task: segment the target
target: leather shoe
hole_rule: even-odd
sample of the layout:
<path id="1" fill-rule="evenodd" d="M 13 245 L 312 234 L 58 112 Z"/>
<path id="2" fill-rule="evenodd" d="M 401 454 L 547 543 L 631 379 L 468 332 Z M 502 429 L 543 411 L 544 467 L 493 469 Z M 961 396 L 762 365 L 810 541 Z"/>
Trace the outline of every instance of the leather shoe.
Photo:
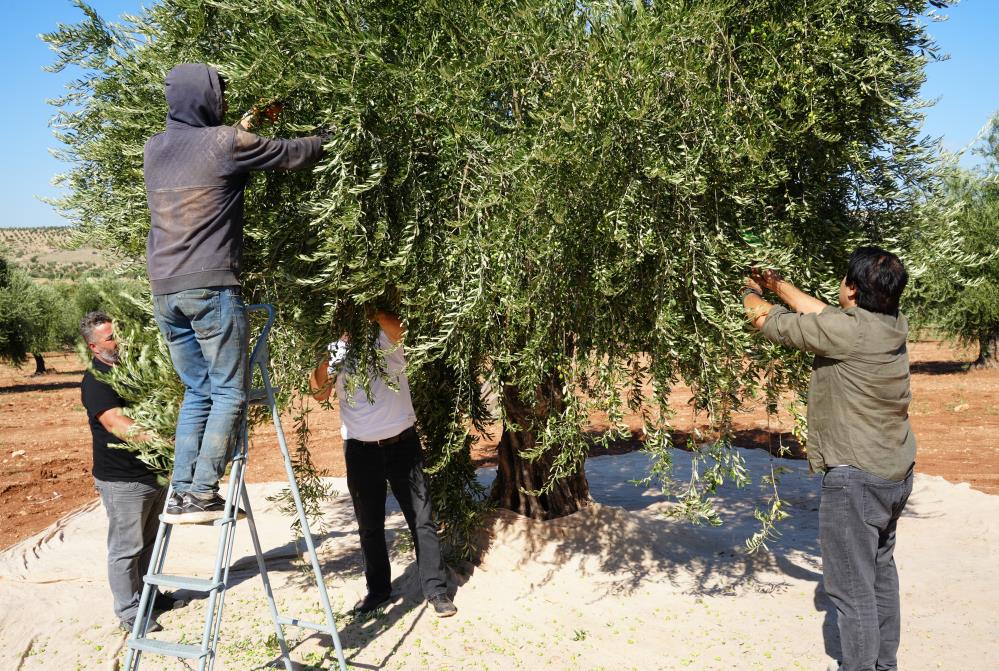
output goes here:
<path id="1" fill-rule="evenodd" d="M 428 603 L 433 607 L 435 614 L 439 617 L 449 617 L 456 614 L 457 610 L 452 601 L 446 593 L 442 593 L 432 596 L 427 599 Z"/>
<path id="2" fill-rule="evenodd" d="M 178 598 L 171 592 L 158 592 L 154 598 L 153 609 L 153 613 L 163 613 L 175 609 L 181 608 L 187 605 L 187 600 Z"/>
<path id="3" fill-rule="evenodd" d="M 119 628 L 130 635 L 134 626 L 134 619 L 130 620 L 122 620 L 119 624 Z M 147 625 L 146 630 L 146 634 L 155 632 L 162 631 L 163 627 L 155 620 L 150 620 Z"/>
<path id="4" fill-rule="evenodd" d="M 369 613 L 383 606 L 389 602 L 390 598 L 390 594 L 377 594 L 369 592 L 363 599 L 355 604 L 353 611 L 360 613 Z"/>

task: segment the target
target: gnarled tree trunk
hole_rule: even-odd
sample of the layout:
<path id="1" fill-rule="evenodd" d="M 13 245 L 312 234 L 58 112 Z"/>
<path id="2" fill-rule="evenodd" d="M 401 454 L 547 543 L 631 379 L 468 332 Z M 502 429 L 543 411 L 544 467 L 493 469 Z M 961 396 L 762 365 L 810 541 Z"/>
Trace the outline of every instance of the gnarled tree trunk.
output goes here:
<path id="1" fill-rule="evenodd" d="M 547 453 L 532 461 L 522 456 L 522 452 L 534 448 L 536 444 L 535 426 L 547 413 L 560 411 L 563 404 L 560 385 L 550 382 L 534 392 L 534 404 L 525 402 L 520 391 L 506 386 L 501 400 L 509 420 L 518 426 L 517 432 L 505 427 L 498 448 L 498 469 L 491 495 L 497 506 L 536 519 L 551 519 L 571 514 L 588 505 L 590 499 L 588 485 L 582 463 L 575 473 L 554 483 L 549 491 L 538 493 L 548 480 L 554 455 Z"/>
<path id="2" fill-rule="evenodd" d="M 46 368 L 44 359 L 42 355 L 37 353 L 32 353 L 35 360 L 36 367 L 34 375 L 40 375 L 46 373 Z"/>
<path id="3" fill-rule="evenodd" d="M 980 338 L 980 353 L 978 358 L 973 365 L 976 368 L 999 368 L 999 325 L 995 325 L 989 333 Z"/>

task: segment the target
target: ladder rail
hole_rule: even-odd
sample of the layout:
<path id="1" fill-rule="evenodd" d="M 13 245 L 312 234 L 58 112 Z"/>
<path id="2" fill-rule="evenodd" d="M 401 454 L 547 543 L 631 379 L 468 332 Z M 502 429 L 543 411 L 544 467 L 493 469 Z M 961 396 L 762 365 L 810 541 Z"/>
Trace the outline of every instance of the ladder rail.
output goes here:
<path id="1" fill-rule="evenodd" d="M 137 639 L 145 637 L 147 624 L 151 618 L 155 597 L 148 584 L 144 584 L 140 597 L 140 601 L 136 613 L 130 638 Z M 150 570 L 156 564 L 161 570 L 164 562 L 165 552 L 168 543 L 170 532 L 170 525 L 166 525 L 161 521 L 157 531 L 150 562 Z M 126 662 L 126 670 L 138 669 L 141 650 L 130 649 Z M 168 499 L 172 492 L 172 487 L 168 488 Z"/>
<path id="2" fill-rule="evenodd" d="M 280 415 L 269 373 L 269 360 L 268 335 L 275 321 L 276 313 L 271 304 L 256 304 L 247 307 L 247 311 L 266 311 L 267 319 L 250 359 L 251 375 L 253 365 L 259 369 L 262 385 L 272 416 L 272 421 L 284 463 L 290 491 L 293 497 L 303 536 L 307 546 L 314 576 L 327 622 L 327 628 L 323 631 L 331 636 L 341 671 L 347 671 L 347 666 L 333 612 L 307 515 L 305 511 L 290 455 L 287 442 L 280 419 Z M 280 614 L 275 622 L 277 627 L 281 629 Z M 303 627 L 309 624 L 302 621 L 297 626 Z M 265 576 L 265 570 L 260 575 Z"/>
<path id="3" fill-rule="evenodd" d="M 128 642 L 127 671 L 138 671 L 143 650 L 169 656 L 191 659 L 197 658 L 199 671 L 212 671 L 216 660 L 225 603 L 225 593 L 228 589 L 240 499 L 246 518 L 271 617 L 274 624 L 284 666 L 289 671 L 293 668 L 283 627 L 289 624 L 329 634 L 334 644 L 340 671 L 348 670 L 312 533 L 304 507 L 281 422 L 273 385 L 270 380 L 268 339 L 276 318 L 276 311 L 271 304 L 253 304 L 245 307 L 246 313 L 265 312 L 266 319 L 247 360 L 247 404 L 241 420 L 239 440 L 232 456 L 225 511 L 219 536 L 211 585 L 215 585 L 207 594 L 205 622 L 200 646 L 174 644 L 146 638 L 148 624 L 153 618 L 155 596 L 159 588 L 152 578 L 162 581 L 168 578 L 163 572 L 173 525 L 164 521 L 162 515 L 140 600 L 138 612 Z M 298 518 L 310 557 L 312 569 L 327 622 L 324 626 L 279 614 L 268 573 L 245 482 L 245 474 L 249 444 L 248 409 L 255 369 L 260 373 L 263 395 L 261 399 L 269 406 Z M 172 485 L 168 490 L 168 496 L 173 494 Z"/>
<path id="4" fill-rule="evenodd" d="M 268 605 L 282 657 L 287 671 L 293 671 L 293 666 L 290 660 L 290 656 L 284 631 L 281 625 L 280 618 L 266 566 L 258 534 L 249 503 L 249 494 L 244 487 L 242 495 L 247 514 L 248 526 L 254 548 L 259 571 L 261 576 Z"/>
<path id="5" fill-rule="evenodd" d="M 307 546 L 322 605 L 327 619 L 328 632 L 332 639 L 340 668 L 345 671 L 347 666 L 322 572 L 308 519 L 294 473 L 294 469 L 281 423 L 277 405 L 274 401 L 273 390 L 267 368 L 262 366 L 261 370 L 263 384 L 271 403 L 272 416 L 289 483 L 289 487 L 293 496 L 303 536 Z"/>
<path id="6" fill-rule="evenodd" d="M 223 561 L 224 570 L 220 578 L 223 588 L 213 592 L 217 597 L 217 602 L 214 612 L 214 617 L 210 618 L 211 628 L 210 632 L 211 654 L 203 659 L 207 671 L 211 671 L 217 657 L 217 648 L 225 602 L 225 595 L 228 590 L 236 523 L 238 516 L 238 505 L 239 493 L 245 489 L 245 464 L 246 452 L 245 445 L 241 445 L 240 453 L 234 459 L 234 470 L 238 468 L 238 473 L 230 476 L 230 486 L 225 515 L 226 523 L 226 528 L 223 533 L 227 537 L 225 544 L 226 551 Z"/>
<path id="7" fill-rule="evenodd" d="M 248 364 L 249 372 L 252 377 L 252 367 L 259 359 L 261 355 L 266 353 L 268 340 L 270 332 L 276 320 L 276 312 L 271 304 L 253 304 L 245 307 L 247 313 L 256 312 L 266 312 L 267 318 L 264 324 L 248 359 Z M 252 382 L 252 379 L 246 382 Z"/>
<path id="8" fill-rule="evenodd" d="M 234 543 L 238 493 L 242 485 L 246 452 L 241 438 L 237 444 L 237 454 L 233 455 L 223 520 L 225 528 L 220 531 L 212 580 L 212 584 L 222 584 L 222 589 L 213 589 L 208 596 L 208 613 L 202 635 L 202 652 L 207 654 L 199 658 L 199 671 L 206 671 L 213 667 L 216 655 L 218 639 L 228 582 L 229 569 Z M 245 411 L 241 423 L 241 436 L 246 432 Z"/>

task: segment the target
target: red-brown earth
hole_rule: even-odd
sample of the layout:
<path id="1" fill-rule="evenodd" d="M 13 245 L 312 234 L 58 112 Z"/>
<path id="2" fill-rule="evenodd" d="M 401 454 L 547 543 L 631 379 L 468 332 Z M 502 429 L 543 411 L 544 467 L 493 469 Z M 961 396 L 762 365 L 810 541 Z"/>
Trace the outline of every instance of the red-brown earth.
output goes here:
<path id="1" fill-rule="evenodd" d="M 61 353 L 46 356 L 51 373 L 32 377 L 33 366 L 20 369 L 0 365 L 0 550 L 34 534 L 96 496 L 90 471 L 91 441 L 79 389 L 83 366 L 75 354 Z M 920 342 L 911 344 L 913 402 L 909 410 L 919 446 L 916 470 L 964 483 L 986 492 L 999 495 L 999 370 L 966 370 L 973 353 L 935 342 Z M 315 407 L 310 416 L 313 460 L 331 475 L 344 475 L 338 413 Z M 766 448 L 782 441 L 793 445 L 784 416 L 768 420 L 761 403 L 736 417 L 737 445 Z M 266 427 L 253 438 L 247 478 L 251 483 L 284 479 L 284 469 L 272 430 Z M 493 464 L 498 432 L 476 444 L 472 456 L 478 465 Z M 674 421 L 680 439 L 694 428 L 703 428 L 703 419 L 681 410 Z M 672 399 L 675 408 L 684 408 L 690 394 L 682 387 L 675 390 Z M 606 428 L 606 417 L 592 416 L 591 429 L 596 432 Z M 638 440 L 618 444 L 613 451 L 636 449 Z M 628 418 L 633 429 L 641 427 L 637 418 Z M 286 420 L 284 428 L 291 439 L 291 422 Z"/>

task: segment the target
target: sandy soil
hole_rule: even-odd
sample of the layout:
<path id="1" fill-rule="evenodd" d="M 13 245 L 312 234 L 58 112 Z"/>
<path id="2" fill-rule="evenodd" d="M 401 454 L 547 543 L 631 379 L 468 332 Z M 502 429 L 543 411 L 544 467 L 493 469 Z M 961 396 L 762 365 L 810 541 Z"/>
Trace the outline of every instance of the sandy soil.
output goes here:
<path id="1" fill-rule="evenodd" d="M 648 472 L 648 456 L 639 452 L 589 459 L 586 470 L 596 503 L 571 516 L 545 523 L 500 513 L 483 533 L 484 551 L 480 564 L 461 566 L 449 577 L 459 614 L 448 620 L 436 619 L 422 600 L 413 553 L 401 542 L 403 521 L 392 500 L 388 528 L 393 547 L 394 603 L 371 618 L 353 618 L 346 610 L 364 592 L 361 562 L 349 500 L 344 495 L 323 504 L 324 532 L 318 535 L 320 558 L 350 669 L 485 671 L 531 670 L 698 671 L 819 671 L 840 650 L 834 612 L 822 588 L 817 535 L 818 482 L 800 461 L 773 460 L 761 449 L 745 453 L 754 482 L 774 464 L 788 467 L 781 486 L 792 511 L 771 551 L 747 556 L 741 545 L 755 527 L 752 510 L 765 502 L 766 487 L 723 488 L 718 503 L 727 521 L 723 527 L 696 527 L 664 517 L 670 506 L 659 491 L 628 484 Z M 899 662 L 906 670 L 993 670 L 999 594 L 993 566 L 999 551 L 999 497 L 920 473 L 899 528 L 897 553 L 904 615 Z M 122 658 L 124 635 L 116 629 L 104 573 L 104 514 L 98 503 L 77 511 L 42 532 L 0 553 L 0 668 L 16 671 L 67 669 L 111 671 Z M 281 667 L 247 532 L 239 527 L 216 669 L 232 671 Z M 312 575 L 303 570 L 285 518 L 265 498 L 280 485 L 251 485 L 250 495 L 281 614 L 321 621 Z M 206 575 L 218 534 L 212 527 L 187 527 L 174 532 L 166 572 L 182 575 Z M 188 592 L 192 604 L 159 617 L 164 630 L 153 638 L 191 642 L 199 640 L 205 601 Z M 291 628 L 292 657 L 302 670 L 335 669 L 330 638 Z M 192 668 L 176 661 L 144 655 L 144 670 Z M 689 469 L 689 453 L 674 454 L 678 470 Z M 30 618 L 13 604 L 33 604 Z M 481 468 L 479 478 L 488 484 L 494 473 Z M 343 478 L 330 483 L 343 492 Z"/>
<path id="2" fill-rule="evenodd" d="M 57 354 L 46 358 L 53 372 L 36 378 L 30 375 L 32 368 L 17 369 L 0 365 L 0 549 L 41 531 L 68 512 L 96 498 L 90 473 L 90 436 L 78 390 L 83 368 L 75 354 Z M 913 403 L 910 412 L 919 443 L 917 471 L 942 476 L 953 482 L 967 482 L 980 491 L 999 494 L 999 370 L 963 372 L 961 362 L 973 359 L 970 352 L 956 350 L 940 343 L 915 343 L 910 346 L 913 365 Z M 338 413 L 317 408 L 310 415 L 314 461 L 332 476 L 344 475 Z M 781 417 L 768 420 L 762 407 L 755 407 L 738 417 L 739 445 L 765 448 L 778 442 L 793 443 Z M 248 473 L 248 482 L 267 482 L 284 478 L 284 471 L 273 433 L 263 432 L 253 438 Z M 473 455 L 478 465 L 492 465 L 498 433 L 491 440 L 483 439 L 476 447 Z M 677 416 L 677 428 L 681 433 L 701 424 L 697 418 L 682 410 Z M 683 408 L 689 396 L 682 387 L 674 393 L 675 408 Z M 638 445 L 636 441 L 621 445 L 614 452 L 629 451 Z M 597 432 L 606 425 L 594 416 L 592 429 Z M 290 437 L 292 425 L 289 420 L 283 426 Z M 634 430 L 640 428 L 636 418 L 630 418 Z"/>

